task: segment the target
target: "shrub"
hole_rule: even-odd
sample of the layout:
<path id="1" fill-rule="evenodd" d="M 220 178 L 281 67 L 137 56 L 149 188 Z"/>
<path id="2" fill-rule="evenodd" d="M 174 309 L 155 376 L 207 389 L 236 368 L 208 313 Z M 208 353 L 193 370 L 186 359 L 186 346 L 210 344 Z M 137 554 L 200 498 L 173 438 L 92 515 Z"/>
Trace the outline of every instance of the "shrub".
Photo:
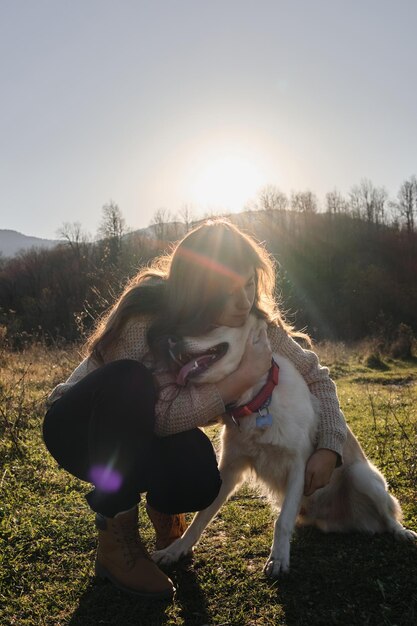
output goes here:
<path id="1" fill-rule="evenodd" d="M 396 330 L 396 334 L 395 338 L 391 344 L 390 349 L 390 354 L 393 358 L 404 359 L 410 359 L 412 356 L 412 350 L 414 338 L 413 332 L 410 326 L 403 323 L 401 323 Z"/>
<path id="2" fill-rule="evenodd" d="M 383 361 L 379 352 L 372 352 L 366 356 L 364 362 L 367 367 L 373 369 L 384 371 L 389 369 L 388 365 Z"/>

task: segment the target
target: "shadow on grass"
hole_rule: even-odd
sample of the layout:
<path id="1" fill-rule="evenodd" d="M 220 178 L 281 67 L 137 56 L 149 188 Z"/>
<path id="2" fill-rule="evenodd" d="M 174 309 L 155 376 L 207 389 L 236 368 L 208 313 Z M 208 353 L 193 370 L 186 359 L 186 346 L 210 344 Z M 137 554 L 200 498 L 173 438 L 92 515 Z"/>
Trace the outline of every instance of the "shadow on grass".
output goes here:
<path id="1" fill-rule="evenodd" d="M 196 574 L 188 563 L 184 563 L 177 570 L 168 573 L 173 580 L 177 590 L 173 600 L 165 601 L 146 600 L 119 591 L 110 583 L 94 578 L 80 599 L 77 608 L 68 622 L 68 626 L 95 626 L 99 625 L 112 626 L 161 626 L 167 623 L 171 618 L 178 618 L 180 622 L 189 625 L 205 624 L 210 623 L 205 597 L 199 585 Z"/>
<path id="2" fill-rule="evenodd" d="M 417 546 L 411 542 L 398 542 L 391 535 L 367 536 L 358 533 L 349 535 L 325 534 L 310 528 L 296 530 L 291 553 L 291 573 L 272 583 L 266 582 L 261 576 L 243 575 L 245 568 L 233 567 L 235 556 L 220 554 L 225 570 L 216 580 L 211 581 L 210 594 L 207 598 L 198 581 L 212 569 L 212 563 L 201 559 L 198 566 L 184 563 L 170 573 L 177 588 L 175 599 L 170 603 L 144 601 L 120 592 L 111 585 L 95 580 L 91 582 L 68 624 L 72 626 L 120 625 L 127 626 L 162 626 L 168 624 L 183 624 L 187 626 L 221 623 L 230 626 L 247 626 L 273 624 L 288 626 L 413 626 L 417 625 Z M 227 570 L 229 580 L 222 580 Z M 219 621 L 213 622 L 215 612 Z"/>
<path id="3" fill-rule="evenodd" d="M 417 624 L 417 546 L 411 542 L 396 541 L 391 535 L 367 536 L 356 534 L 347 535 L 325 534 L 313 529 L 298 529 L 292 547 L 292 559 L 291 572 L 276 583 L 276 601 L 284 607 L 287 626 L 312 626 L 324 624 L 333 624 L 351 626 L 411 626 Z"/>

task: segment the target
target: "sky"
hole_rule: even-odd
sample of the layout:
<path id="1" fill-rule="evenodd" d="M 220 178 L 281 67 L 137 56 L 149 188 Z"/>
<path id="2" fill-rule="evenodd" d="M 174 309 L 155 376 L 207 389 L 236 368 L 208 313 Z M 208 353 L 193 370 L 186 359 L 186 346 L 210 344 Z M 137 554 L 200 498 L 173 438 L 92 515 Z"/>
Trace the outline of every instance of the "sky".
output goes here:
<path id="1" fill-rule="evenodd" d="M 53 238 L 65 222 L 80 222 L 85 231 L 95 237 L 105 203 L 116 201 L 130 229 L 147 227 L 159 209 L 177 215 L 186 205 L 197 218 L 213 212 L 241 210 L 265 184 L 274 184 L 286 193 L 310 189 L 321 199 L 335 187 L 343 194 L 365 177 L 395 196 L 402 182 L 417 171 L 417 3 L 413 0 L 82 0 L 0 0 L 0 194 L 0 226 L 33 236 Z"/>

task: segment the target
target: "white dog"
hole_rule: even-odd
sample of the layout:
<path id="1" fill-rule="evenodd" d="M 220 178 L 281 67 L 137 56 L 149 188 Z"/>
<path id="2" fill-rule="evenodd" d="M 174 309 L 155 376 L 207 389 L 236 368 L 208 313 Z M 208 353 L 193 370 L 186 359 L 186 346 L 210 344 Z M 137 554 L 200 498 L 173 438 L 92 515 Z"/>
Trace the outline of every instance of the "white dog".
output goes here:
<path id="1" fill-rule="evenodd" d="M 371 533 L 389 532 L 402 539 L 416 539 L 417 534 L 404 528 L 400 523 L 401 511 L 398 501 L 388 493 L 386 481 L 378 470 L 367 459 L 357 440 L 349 429 L 343 452 L 343 465 L 334 471 L 329 484 L 308 497 L 303 497 L 304 477 L 306 463 L 313 451 L 318 419 L 318 401 L 310 393 L 305 381 L 289 360 L 275 353 L 273 359 L 279 367 L 279 381 L 272 394 L 269 406 L 258 415 L 252 414 L 235 421 L 228 415 L 224 416 L 225 424 L 223 429 L 219 468 L 222 479 L 222 486 L 216 499 L 209 507 L 197 514 L 183 536 L 165 549 L 154 553 L 153 557 L 159 564 L 170 565 L 189 553 L 200 538 L 203 531 L 222 505 L 249 474 L 266 487 L 269 493 L 281 507 L 275 526 L 272 548 L 264 569 L 267 576 L 275 577 L 289 569 L 291 538 L 297 517 L 300 523 L 314 525 L 326 532 L 361 531 Z M 265 323 L 251 315 L 244 327 L 236 328 L 218 327 L 204 337 L 185 339 L 185 349 L 189 355 L 205 355 L 193 359 L 185 370 L 195 370 L 194 382 L 217 382 L 236 369 L 241 360 L 250 328 L 260 329 Z M 265 386 L 266 376 L 256 388 L 248 391 L 236 404 L 244 405 Z"/>

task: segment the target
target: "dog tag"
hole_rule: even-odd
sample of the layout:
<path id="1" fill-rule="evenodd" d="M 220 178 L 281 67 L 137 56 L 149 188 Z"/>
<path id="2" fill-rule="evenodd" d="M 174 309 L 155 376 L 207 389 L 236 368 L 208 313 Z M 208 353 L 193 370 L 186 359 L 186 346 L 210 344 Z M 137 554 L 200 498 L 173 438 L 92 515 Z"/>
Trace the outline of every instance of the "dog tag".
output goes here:
<path id="1" fill-rule="evenodd" d="M 266 414 L 259 414 L 256 418 L 256 424 L 257 428 L 267 428 L 272 425 L 272 416 L 271 414 L 267 412 Z"/>

